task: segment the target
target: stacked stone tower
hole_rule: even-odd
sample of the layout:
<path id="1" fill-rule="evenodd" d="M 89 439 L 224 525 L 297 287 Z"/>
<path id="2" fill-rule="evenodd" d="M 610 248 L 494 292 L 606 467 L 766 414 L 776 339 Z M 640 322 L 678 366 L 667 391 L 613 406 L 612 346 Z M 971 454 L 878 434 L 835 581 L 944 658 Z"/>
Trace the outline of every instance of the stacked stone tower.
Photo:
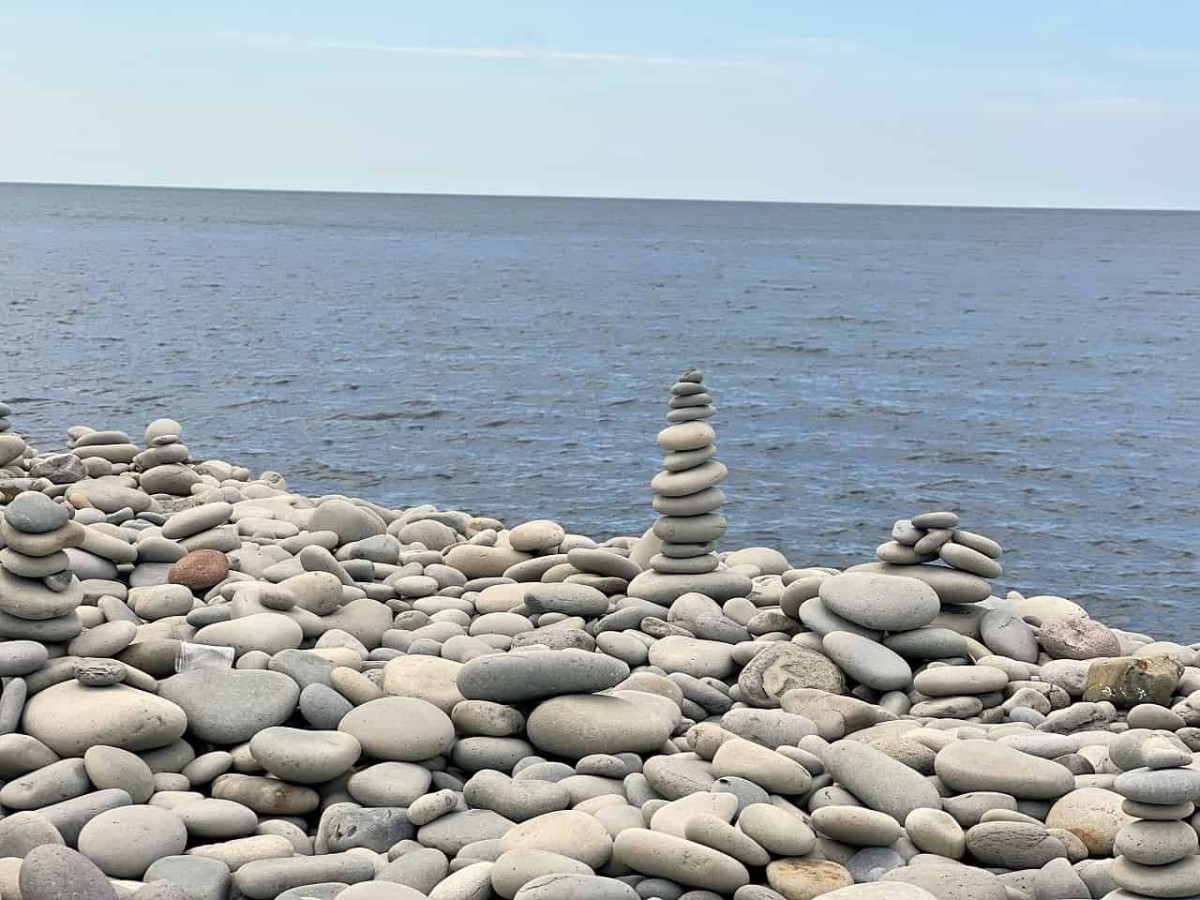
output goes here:
<path id="1" fill-rule="evenodd" d="M 666 452 L 660 473 L 651 481 L 654 509 L 661 514 L 652 527 L 652 539 L 660 543 L 658 551 L 649 561 L 650 568 L 630 582 L 629 595 L 667 604 L 686 592 L 699 592 L 719 601 L 748 594 L 751 585 L 747 577 L 721 568 L 715 545 L 727 528 L 726 518 L 719 512 L 726 498 L 719 486 L 727 476 L 727 468 L 716 460 L 715 432 L 707 421 L 716 413 L 701 371 L 689 368 L 672 388 L 666 427 L 658 434 L 658 445 Z"/>

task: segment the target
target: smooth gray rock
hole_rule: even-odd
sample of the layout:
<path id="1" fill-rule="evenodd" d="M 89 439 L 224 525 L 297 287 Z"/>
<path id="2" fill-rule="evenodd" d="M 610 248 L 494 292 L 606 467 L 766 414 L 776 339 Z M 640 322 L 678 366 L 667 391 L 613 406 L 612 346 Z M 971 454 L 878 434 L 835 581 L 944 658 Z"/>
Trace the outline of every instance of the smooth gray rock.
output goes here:
<path id="1" fill-rule="evenodd" d="M 865 743 L 849 740 L 840 740 L 830 745 L 825 752 L 824 761 L 826 768 L 834 780 L 848 789 L 869 808 L 886 813 L 902 824 L 909 813 L 918 808 L 941 809 L 941 799 L 933 785 L 916 771 Z"/>
<path id="2" fill-rule="evenodd" d="M 458 690 L 467 698 L 507 704 L 521 703 L 563 694 L 595 693 L 614 687 L 629 675 L 629 665 L 604 654 L 574 649 L 565 649 L 546 652 L 510 653 L 476 657 L 464 664 L 457 677 Z"/>
<path id="3" fill-rule="evenodd" d="M 45 845 L 34 849 L 26 856 L 19 873 L 19 889 L 22 900 L 117 900 L 117 894 L 102 871 L 82 854 L 62 846 Z"/>
<path id="4" fill-rule="evenodd" d="M 906 631 L 925 626 L 932 622 L 940 610 L 938 596 L 932 588 L 912 578 L 903 579 L 890 575 L 859 572 L 846 572 L 821 581 L 818 596 L 829 611 L 863 627 L 884 631 Z"/>
<path id="5" fill-rule="evenodd" d="M 301 690 L 294 680 L 281 673 L 261 670 L 195 670 L 176 675 L 163 681 L 160 687 L 160 696 L 177 704 L 187 713 L 188 731 L 200 739 L 213 744 L 228 745 L 247 741 L 261 730 L 284 723 L 295 709 Z"/>
<path id="6" fill-rule="evenodd" d="M 36 491 L 27 491 L 19 494 L 3 510 L 4 518 L 10 526 L 26 534 L 45 534 L 61 527 L 70 519 L 70 513 L 66 507 L 55 502 L 46 494 Z"/>
<path id="7" fill-rule="evenodd" d="M 936 774 L 949 787 L 958 793 L 977 791 L 994 791 L 1029 800 L 1049 800 L 1059 798 L 1075 789 L 1075 779 L 1071 771 L 1054 761 L 1037 757 L 1008 746 L 985 740 L 965 740 L 951 743 L 938 752 L 934 764 Z"/>

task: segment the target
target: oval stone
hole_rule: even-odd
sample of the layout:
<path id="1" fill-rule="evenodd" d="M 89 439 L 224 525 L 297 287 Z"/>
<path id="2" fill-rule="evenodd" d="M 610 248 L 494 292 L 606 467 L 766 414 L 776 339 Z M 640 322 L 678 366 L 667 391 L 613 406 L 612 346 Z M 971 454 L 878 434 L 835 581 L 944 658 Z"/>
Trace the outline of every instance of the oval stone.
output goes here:
<path id="1" fill-rule="evenodd" d="M 940 610 L 940 602 L 934 589 L 915 579 L 867 573 L 851 572 L 837 575 L 822 581 L 819 588 L 819 596 L 825 607 L 835 614 L 866 628 L 885 631 L 905 631 L 922 627 L 932 622 Z"/>
<path id="2" fill-rule="evenodd" d="M 527 721 L 527 734 L 530 741 L 540 750 L 570 759 L 579 759 L 595 753 L 613 754 L 622 752 L 647 753 L 658 749 L 674 731 L 674 722 L 664 713 L 659 715 L 651 705 L 614 696 L 598 695 L 566 695 L 544 701 L 530 715 Z"/>
<path id="3" fill-rule="evenodd" d="M 91 746 L 104 745 L 136 752 L 165 746 L 179 740 L 188 725 L 184 709 L 167 699 L 122 684 L 94 689 L 70 680 L 42 690 L 28 700 L 21 724 L 24 732 L 40 741 L 61 756 L 83 756 Z"/>
<path id="4" fill-rule="evenodd" d="M 935 773 L 946 785 L 958 793 L 978 791 L 995 791 L 1028 800 L 1047 800 L 1059 798 L 1075 789 L 1075 778 L 1070 770 L 1054 761 L 1040 758 L 989 740 L 964 740 L 951 743 L 938 752 L 934 762 Z"/>
<path id="5" fill-rule="evenodd" d="M 911 668 L 905 660 L 893 651 L 863 636 L 843 631 L 835 631 L 825 636 L 822 641 L 823 650 L 851 678 L 858 683 L 881 691 L 904 690 L 911 684 L 913 678 Z"/>

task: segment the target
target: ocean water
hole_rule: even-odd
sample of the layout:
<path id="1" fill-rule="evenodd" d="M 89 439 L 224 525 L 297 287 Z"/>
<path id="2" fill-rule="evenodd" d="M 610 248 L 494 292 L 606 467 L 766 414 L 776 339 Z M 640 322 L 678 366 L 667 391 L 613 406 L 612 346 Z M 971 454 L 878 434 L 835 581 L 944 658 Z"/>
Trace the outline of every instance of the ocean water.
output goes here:
<path id="1" fill-rule="evenodd" d="M 1008 551 L 998 588 L 1071 596 L 1108 621 L 1187 641 L 1200 640 L 1200 352 L 1200 213 L 1057 211 L 240 192 L 0 185 L 0 396 L 14 405 L 14 424 L 43 448 L 58 446 L 72 423 L 140 432 L 153 417 L 177 416 L 193 453 L 281 471 L 299 491 L 349 493 L 399 506 L 429 502 L 517 521 L 546 516 L 594 537 L 639 533 L 653 520 L 648 484 L 661 459 L 654 442 L 673 378 L 686 366 L 702 366 L 717 397 L 719 457 L 730 467 L 727 547 L 776 546 L 796 565 L 867 562 L 895 519 L 937 506 L 957 509 L 967 527 L 1000 539 Z"/>

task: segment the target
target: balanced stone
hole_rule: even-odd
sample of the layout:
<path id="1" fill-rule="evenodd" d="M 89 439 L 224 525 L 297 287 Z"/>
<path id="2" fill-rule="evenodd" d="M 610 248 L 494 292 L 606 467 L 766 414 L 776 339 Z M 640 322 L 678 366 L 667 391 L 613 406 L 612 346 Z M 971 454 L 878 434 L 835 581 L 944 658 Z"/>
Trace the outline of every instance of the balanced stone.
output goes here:
<path id="1" fill-rule="evenodd" d="M 715 459 L 715 431 L 701 420 L 713 415 L 709 394 L 703 390 L 682 394 L 677 392 L 693 385 L 702 388 L 703 375 L 696 370 L 687 370 L 673 389 L 667 420 L 673 423 L 658 435 L 659 446 L 670 452 L 660 473 L 652 479 L 653 508 L 662 514 L 651 530 L 655 540 L 661 542 L 661 552 L 648 554 L 649 569 L 633 578 L 628 587 L 628 595 L 667 604 L 686 592 L 699 592 L 720 601 L 749 593 L 744 577 L 721 571 L 713 544 L 724 532 L 727 522 L 717 512 L 726 499 L 718 486 L 728 475 L 726 467 Z"/>
<path id="2" fill-rule="evenodd" d="M 923 627 L 933 621 L 941 607 L 935 590 L 915 579 L 893 576 L 851 572 L 834 576 L 821 582 L 818 594 L 825 607 L 835 614 L 864 627 L 887 631 L 903 631 Z"/>

